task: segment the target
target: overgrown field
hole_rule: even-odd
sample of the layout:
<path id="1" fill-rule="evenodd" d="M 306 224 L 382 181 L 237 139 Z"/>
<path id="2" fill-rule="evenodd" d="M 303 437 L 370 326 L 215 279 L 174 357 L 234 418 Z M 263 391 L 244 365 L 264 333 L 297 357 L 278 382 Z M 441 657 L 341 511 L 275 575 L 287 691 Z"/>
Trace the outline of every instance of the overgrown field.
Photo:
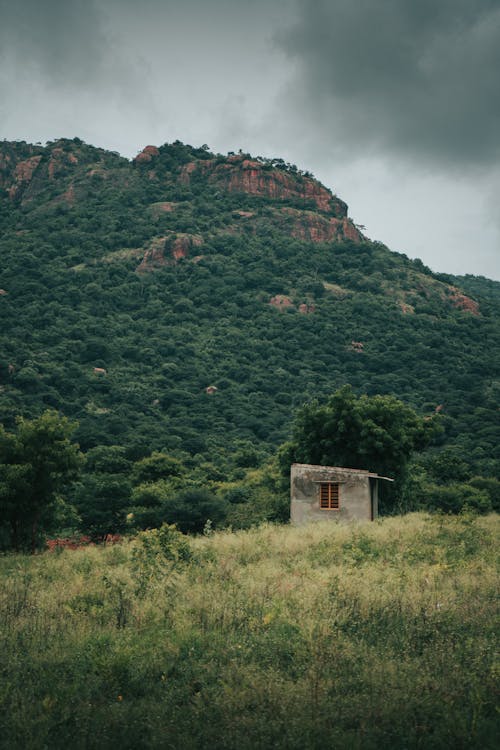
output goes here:
<path id="1" fill-rule="evenodd" d="M 0 745 L 8 749 L 77 748 L 268 749 L 346 748 L 364 750 L 429 748 L 482 749 L 496 747 L 495 693 L 499 670 L 495 647 L 497 577 L 495 563 L 498 517 L 435 517 L 418 514 L 361 525 L 316 525 L 301 529 L 268 526 L 237 533 L 224 532 L 189 540 L 167 527 L 121 545 L 25 557 L 8 555 L 1 558 Z"/>

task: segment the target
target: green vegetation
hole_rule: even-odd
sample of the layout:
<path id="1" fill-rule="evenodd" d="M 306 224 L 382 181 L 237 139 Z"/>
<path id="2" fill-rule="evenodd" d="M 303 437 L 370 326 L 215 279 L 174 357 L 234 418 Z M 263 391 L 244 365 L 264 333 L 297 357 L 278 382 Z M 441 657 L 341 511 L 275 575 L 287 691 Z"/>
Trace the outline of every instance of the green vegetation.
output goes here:
<path id="1" fill-rule="evenodd" d="M 331 195 L 330 209 L 299 192 L 310 176 L 279 159 L 258 159 L 264 178 L 297 188 L 287 192 L 231 190 L 229 184 L 213 181 L 213 169 L 232 169 L 230 158 L 177 142 L 164 145 L 132 163 L 116 154 L 73 140 L 62 139 L 44 146 L 4 142 L 0 146 L 0 416 L 6 433 L 15 433 L 17 416 L 32 421 L 51 408 L 78 425 L 74 437 L 87 459 L 79 481 L 64 497 L 79 517 L 61 519 L 60 530 L 73 528 L 96 537 L 176 521 L 186 528 L 201 528 L 200 518 L 190 527 L 180 503 L 193 491 L 213 518 L 242 528 L 263 520 L 286 520 L 286 495 L 274 457 L 280 445 L 290 440 L 294 413 L 315 398 L 320 406 L 348 383 L 356 397 L 399 399 L 422 420 L 439 412 L 443 432 L 408 462 L 404 508 L 431 507 L 457 511 L 467 504 L 483 511 L 498 507 L 499 445 L 499 284 L 480 277 L 435 276 L 422 263 L 389 251 L 382 243 L 339 236 L 320 242 L 314 233 L 342 222 L 343 203 Z M 452 456 L 461 476 L 444 471 L 441 455 Z M 288 301 L 283 308 L 270 302 L 280 295 Z"/>
<path id="2" fill-rule="evenodd" d="M 392 505 L 399 501 L 400 506 L 404 492 L 408 464 L 414 451 L 425 447 L 439 430 L 436 419 L 427 421 L 419 417 L 414 411 L 392 396 L 356 397 L 350 386 L 345 386 L 320 405 L 317 400 L 305 405 L 298 413 L 292 429 L 292 440 L 283 446 L 280 453 L 283 475 L 288 476 L 291 462 L 328 465 L 364 469 L 368 467 L 373 471 L 396 480 L 395 488 L 391 488 Z"/>
<path id="3" fill-rule="evenodd" d="M 0 424 L 0 533 L 6 536 L 10 547 L 18 550 L 28 545 L 35 551 L 40 531 L 60 526 L 65 514 L 71 516 L 71 510 L 65 507 L 61 494 L 77 476 L 83 457 L 77 446 L 71 443 L 70 436 L 76 426 L 55 413 L 47 411 L 36 420 L 17 419 L 17 432 L 8 434 Z"/>
<path id="4" fill-rule="evenodd" d="M 335 747 L 363 750 L 444 750 L 450 747 L 489 750 L 497 746 L 498 728 L 493 695 L 498 687 L 498 664 L 495 660 L 498 517 L 413 515 L 362 525 L 319 524 L 300 529 L 267 526 L 188 539 L 169 527 L 144 533 L 131 543 L 26 557 L 11 555 L 0 558 L 0 611 L 1 647 L 0 736 L 8 750 L 67 747 L 69 737 L 74 748 L 191 748 L 308 750 Z"/>

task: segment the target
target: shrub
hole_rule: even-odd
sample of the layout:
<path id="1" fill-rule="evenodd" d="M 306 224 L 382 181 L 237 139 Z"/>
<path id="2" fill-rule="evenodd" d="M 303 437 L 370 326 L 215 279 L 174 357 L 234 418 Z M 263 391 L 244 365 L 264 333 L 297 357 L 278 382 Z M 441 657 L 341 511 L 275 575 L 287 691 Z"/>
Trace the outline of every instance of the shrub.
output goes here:
<path id="1" fill-rule="evenodd" d="M 441 485 L 427 485 L 425 492 L 425 507 L 430 510 L 448 513 L 458 513 L 468 510 L 483 514 L 491 512 L 492 508 L 491 500 L 488 492 L 468 484 L 456 483 L 458 484 Z"/>

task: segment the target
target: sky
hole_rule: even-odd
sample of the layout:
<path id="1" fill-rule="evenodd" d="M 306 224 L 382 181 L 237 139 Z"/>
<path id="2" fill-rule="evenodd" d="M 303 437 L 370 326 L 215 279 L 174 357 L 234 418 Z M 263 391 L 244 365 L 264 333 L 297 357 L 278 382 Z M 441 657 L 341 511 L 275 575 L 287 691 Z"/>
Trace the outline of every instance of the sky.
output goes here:
<path id="1" fill-rule="evenodd" d="M 254 155 L 280 157 L 313 174 L 349 205 L 349 214 L 368 236 L 423 262 L 436 272 L 483 275 L 500 281 L 500 0 L 139 0 L 0 0 L 0 139 L 45 143 L 60 137 L 76 137 L 132 158 L 147 144 L 160 145 L 177 139 L 195 146 L 205 144 L 220 154 L 241 149 Z"/>

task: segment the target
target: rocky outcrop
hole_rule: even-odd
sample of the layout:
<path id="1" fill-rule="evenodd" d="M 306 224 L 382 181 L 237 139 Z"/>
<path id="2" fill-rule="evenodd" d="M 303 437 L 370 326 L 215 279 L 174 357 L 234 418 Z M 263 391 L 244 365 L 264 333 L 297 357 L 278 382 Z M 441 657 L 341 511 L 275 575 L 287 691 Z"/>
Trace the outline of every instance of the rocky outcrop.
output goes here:
<path id="1" fill-rule="evenodd" d="M 73 166 L 78 164 L 78 158 L 71 152 L 64 151 L 62 148 L 57 147 L 52 149 L 47 167 L 48 175 L 49 179 L 54 179 L 56 175 L 64 171 L 69 166 Z"/>
<path id="2" fill-rule="evenodd" d="M 227 191 L 261 196 L 276 200 L 298 200 L 314 203 L 319 210 L 340 218 L 347 216 L 347 205 L 316 180 L 301 174 L 275 168 L 256 160 L 249 159 L 243 156 L 234 156 L 222 161 L 218 159 L 191 161 L 181 169 L 179 178 L 182 184 L 189 184 L 195 175 L 206 177 L 210 183 L 214 184 Z"/>
<path id="3" fill-rule="evenodd" d="M 279 294 L 272 297 L 269 301 L 269 305 L 273 306 L 281 310 L 285 310 L 285 309 L 293 307 L 293 302 L 288 296 Z"/>
<path id="4" fill-rule="evenodd" d="M 153 214 L 157 216 L 163 213 L 170 213 L 175 211 L 179 205 L 179 203 L 170 201 L 165 201 L 161 202 L 157 202 L 151 205 L 150 208 Z"/>
<path id="5" fill-rule="evenodd" d="M 279 294 L 272 297 L 269 301 L 269 305 L 274 307 L 281 311 L 295 308 L 295 305 L 293 301 L 288 295 Z M 311 314 L 316 311 L 315 305 L 303 302 L 299 304 L 296 309 L 301 314 Z"/>
<path id="6" fill-rule="evenodd" d="M 403 301 L 399 301 L 398 304 L 403 314 L 407 315 L 408 314 L 414 314 L 415 310 L 414 306 Z"/>
<path id="7" fill-rule="evenodd" d="M 176 261 L 187 257 L 192 248 L 203 246 L 203 240 L 201 236 L 189 234 L 181 234 L 171 241 L 170 252 L 172 258 Z"/>
<path id="8" fill-rule="evenodd" d="M 5 188 L 10 199 L 23 205 L 45 190 L 47 183 L 63 179 L 62 187 L 65 186 L 65 196 L 61 195 L 60 199 L 72 203 L 75 198 L 74 189 L 71 185 L 67 187 L 67 178 L 71 178 L 79 162 L 78 155 L 73 151 L 78 149 L 72 143 L 70 148 L 64 141 L 59 141 L 51 147 L 32 146 L 24 143 L 4 144 L 0 151 L 0 187 Z"/>
<path id="9" fill-rule="evenodd" d="M 42 155 L 37 155 L 17 163 L 12 172 L 11 175 L 10 185 L 6 185 L 8 188 L 8 195 L 13 200 L 19 198 L 31 181 L 35 172 L 39 165 L 42 159 Z"/>
<path id="10" fill-rule="evenodd" d="M 160 153 L 157 147 L 152 145 L 147 145 L 133 160 L 134 164 L 146 164 L 152 161 L 154 157 L 158 157 Z"/>
<path id="11" fill-rule="evenodd" d="M 139 273 L 150 271 L 176 262 L 182 258 L 188 257 L 192 249 L 203 246 L 203 239 L 200 235 L 172 233 L 167 234 L 169 235 L 154 238 L 150 241 L 143 258 L 136 270 Z"/>
<path id="12" fill-rule="evenodd" d="M 315 312 L 315 305 L 312 304 L 302 303 L 298 306 L 298 312 L 302 314 L 311 314 Z"/>
<path id="13" fill-rule="evenodd" d="M 301 240 L 316 243 L 349 240 L 356 242 L 362 241 L 364 237 L 349 218 L 345 216 L 343 218 L 327 217 L 312 211 L 302 211 L 288 207 L 280 210 L 281 215 L 288 218 L 289 230 L 291 236 Z"/>
<path id="14" fill-rule="evenodd" d="M 360 354 L 364 353 L 364 346 L 363 342 L 352 340 L 354 341 L 351 341 L 348 347 L 350 350 L 356 353 Z"/>
<path id="15" fill-rule="evenodd" d="M 449 289 L 449 298 L 453 307 L 462 311 L 470 313 L 476 316 L 480 316 L 479 304 L 461 292 L 458 288 L 451 286 Z"/>
<path id="16" fill-rule="evenodd" d="M 0 145 L 0 188 L 5 188 L 12 199 L 22 186 L 30 182 L 42 159 L 42 154 L 37 152 L 41 151 L 30 145 L 5 142 Z"/>

